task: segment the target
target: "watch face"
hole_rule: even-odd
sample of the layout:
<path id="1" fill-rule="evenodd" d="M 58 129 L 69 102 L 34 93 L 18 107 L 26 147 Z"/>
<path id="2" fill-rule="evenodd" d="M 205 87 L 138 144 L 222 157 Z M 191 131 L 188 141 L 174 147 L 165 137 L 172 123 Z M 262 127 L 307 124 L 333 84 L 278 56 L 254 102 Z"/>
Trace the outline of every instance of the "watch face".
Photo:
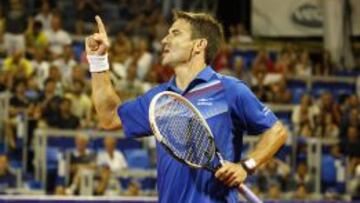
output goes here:
<path id="1" fill-rule="evenodd" d="M 249 170 L 250 168 L 250 170 L 255 168 L 256 167 L 256 163 L 254 159 L 249 159 L 244 162 L 244 163 Z"/>

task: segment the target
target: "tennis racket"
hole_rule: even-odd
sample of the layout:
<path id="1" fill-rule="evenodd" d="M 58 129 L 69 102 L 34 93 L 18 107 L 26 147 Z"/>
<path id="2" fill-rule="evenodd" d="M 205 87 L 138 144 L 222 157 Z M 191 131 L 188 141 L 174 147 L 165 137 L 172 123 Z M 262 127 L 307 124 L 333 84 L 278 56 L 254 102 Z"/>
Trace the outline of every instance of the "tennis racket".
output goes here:
<path id="1" fill-rule="evenodd" d="M 157 141 L 161 143 L 173 157 L 193 168 L 202 168 L 214 172 L 225 162 L 216 147 L 213 135 L 206 121 L 202 116 L 198 109 L 190 103 L 187 99 L 176 93 L 167 91 L 155 95 L 150 104 L 149 113 L 149 118 L 151 127 Z M 248 202 L 258 203 L 262 202 L 248 187 L 243 184 L 239 184 L 238 190 Z"/>

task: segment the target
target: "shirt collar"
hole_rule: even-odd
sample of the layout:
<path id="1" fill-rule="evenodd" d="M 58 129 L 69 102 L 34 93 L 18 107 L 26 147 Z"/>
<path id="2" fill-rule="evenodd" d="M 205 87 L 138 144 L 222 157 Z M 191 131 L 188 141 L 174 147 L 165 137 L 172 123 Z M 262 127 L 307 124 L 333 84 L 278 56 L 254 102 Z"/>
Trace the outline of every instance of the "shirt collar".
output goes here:
<path id="1" fill-rule="evenodd" d="M 215 71 L 210 67 L 212 66 L 206 66 L 203 70 L 199 72 L 197 76 L 189 83 L 189 87 L 195 83 L 196 81 L 196 84 L 200 82 L 208 82 L 215 73 Z M 177 86 L 176 85 L 175 76 L 174 76 L 168 81 L 167 85 L 167 89 L 170 90 L 172 90 L 176 92 L 181 92 Z"/>

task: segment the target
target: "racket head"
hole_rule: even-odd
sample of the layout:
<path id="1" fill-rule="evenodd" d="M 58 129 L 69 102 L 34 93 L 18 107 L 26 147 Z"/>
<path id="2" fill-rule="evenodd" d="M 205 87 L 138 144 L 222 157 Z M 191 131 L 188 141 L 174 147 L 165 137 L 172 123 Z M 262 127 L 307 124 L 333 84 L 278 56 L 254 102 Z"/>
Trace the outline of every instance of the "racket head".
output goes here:
<path id="1" fill-rule="evenodd" d="M 205 168 L 214 158 L 216 150 L 214 139 L 209 126 L 197 108 L 189 101 L 182 96 L 176 93 L 168 91 L 164 91 L 156 95 L 151 101 L 149 109 L 149 119 L 151 127 L 155 137 L 165 148 L 168 151 L 178 160 L 188 165 L 193 168 Z"/>

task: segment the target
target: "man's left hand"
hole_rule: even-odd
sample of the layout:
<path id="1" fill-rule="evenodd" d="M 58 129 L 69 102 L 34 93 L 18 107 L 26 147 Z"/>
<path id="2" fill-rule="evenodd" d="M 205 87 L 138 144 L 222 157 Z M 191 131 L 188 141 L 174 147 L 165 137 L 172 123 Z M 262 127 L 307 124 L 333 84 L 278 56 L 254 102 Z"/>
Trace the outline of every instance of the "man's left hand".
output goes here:
<path id="1" fill-rule="evenodd" d="M 242 167 L 240 164 L 230 163 L 232 162 L 226 162 L 228 163 L 224 163 L 222 167 L 216 171 L 215 176 L 217 179 L 221 181 L 226 185 L 230 187 L 238 186 L 239 185 L 243 182 L 244 182 L 247 177 L 247 173 Z"/>

